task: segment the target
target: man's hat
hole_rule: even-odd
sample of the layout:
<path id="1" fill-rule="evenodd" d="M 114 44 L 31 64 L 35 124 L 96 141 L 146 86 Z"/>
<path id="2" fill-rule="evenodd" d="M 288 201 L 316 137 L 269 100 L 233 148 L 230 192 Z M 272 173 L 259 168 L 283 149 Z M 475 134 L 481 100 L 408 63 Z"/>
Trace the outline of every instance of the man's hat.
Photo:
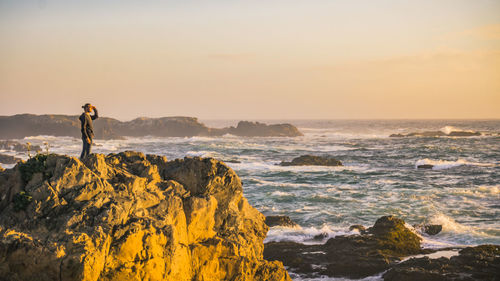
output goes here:
<path id="1" fill-rule="evenodd" d="M 90 103 L 86 103 L 86 104 L 81 107 L 84 108 L 91 106 L 91 104 Z"/>

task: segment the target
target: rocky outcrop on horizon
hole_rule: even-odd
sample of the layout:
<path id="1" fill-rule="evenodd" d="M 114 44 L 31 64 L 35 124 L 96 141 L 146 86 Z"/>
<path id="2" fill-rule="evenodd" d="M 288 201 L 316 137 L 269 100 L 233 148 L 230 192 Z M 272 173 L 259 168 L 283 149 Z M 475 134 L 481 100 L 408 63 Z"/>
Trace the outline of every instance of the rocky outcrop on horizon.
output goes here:
<path id="1" fill-rule="evenodd" d="M 104 117 L 99 117 L 94 123 L 94 128 L 96 139 L 122 139 L 127 136 L 136 137 L 147 136 L 170 137 L 215 136 L 221 136 L 225 134 L 232 134 L 237 136 L 268 137 L 289 137 L 302 136 L 302 133 L 294 126 L 290 124 L 277 124 L 267 125 L 262 123 L 243 121 L 239 122 L 237 127 L 232 127 L 219 129 L 215 128 L 210 128 L 199 122 L 197 118 L 191 117 L 173 117 L 151 118 L 142 117 L 124 122 L 112 118 Z M 20 114 L 11 116 L 0 116 L 0 136 L 4 139 L 13 139 L 39 135 L 66 136 L 81 138 L 80 123 L 77 115 L 73 116 L 67 115 L 44 115 Z"/>
<path id="2" fill-rule="evenodd" d="M 240 121 L 236 127 L 230 127 L 222 130 L 226 133 L 238 136 L 261 137 L 290 137 L 303 136 L 303 134 L 294 126 L 290 124 L 275 124 L 269 125 L 262 123 L 258 122 Z"/>
<path id="3" fill-rule="evenodd" d="M 334 158 L 330 157 L 319 156 L 309 155 L 303 155 L 293 159 L 289 162 L 283 161 L 278 165 L 283 166 L 343 166 L 342 162 Z"/>
<path id="4" fill-rule="evenodd" d="M 164 157 L 133 152 L 106 155 L 92 154 L 82 162 L 76 158 L 62 155 L 39 155 L 0 173 L 0 213 L 0 275 L 2 280 L 207 280 L 291 280 L 281 262 L 263 260 L 264 241 L 268 228 L 264 222 L 264 216 L 251 206 L 243 196 L 241 181 L 234 171 L 218 160 L 207 158 L 186 158 L 169 161 Z"/>

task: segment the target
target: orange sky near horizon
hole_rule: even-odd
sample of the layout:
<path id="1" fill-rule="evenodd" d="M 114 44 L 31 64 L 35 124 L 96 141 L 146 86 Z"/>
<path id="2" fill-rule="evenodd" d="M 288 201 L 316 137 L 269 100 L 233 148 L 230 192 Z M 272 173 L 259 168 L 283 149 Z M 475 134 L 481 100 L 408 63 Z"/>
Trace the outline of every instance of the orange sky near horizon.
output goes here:
<path id="1" fill-rule="evenodd" d="M 8 1 L 0 0 L 0 115 L 23 113 L 79 114 L 82 103 L 91 102 L 99 108 L 101 115 L 127 120 L 140 116 L 154 117 L 180 115 L 211 119 L 356 119 L 459 118 L 470 119 L 500 118 L 500 2 L 483 0 L 403 1 L 330 1 L 322 0 L 300 1 L 225 1 Z"/>

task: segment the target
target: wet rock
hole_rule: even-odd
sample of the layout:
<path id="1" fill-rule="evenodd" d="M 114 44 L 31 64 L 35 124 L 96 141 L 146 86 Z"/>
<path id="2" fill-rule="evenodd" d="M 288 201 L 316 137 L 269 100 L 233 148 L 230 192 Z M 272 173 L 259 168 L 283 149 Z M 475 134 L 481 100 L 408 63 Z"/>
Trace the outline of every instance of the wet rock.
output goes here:
<path id="1" fill-rule="evenodd" d="M 92 154 L 82 162 L 76 158 L 60 155 L 38 156 L 0 173 L 0 260 L 0 280 L 225 280 L 291 280 L 281 262 L 270 262 L 263 259 L 263 241 L 268 230 L 264 222 L 264 216 L 251 206 L 243 196 L 241 182 L 235 172 L 221 162 L 213 159 L 188 158 L 169 161 L 164 157 L 133 152 L 125 152 L 110 155 Z"/>
<path id="2" fill-rule="evenodd" d="M 474 247 L 468 247 L 460 251 L 458 256 L 454 256 L 450 258 L 431 259 L 427 257 L 410 259 L 394 266 L 383 275 L 384 281 L 409 280 L 407 281 L 428 280 L 441 280 L 445 281 L 460 280 L 489 280 L 493 281 L 500 280 L 500 245 L 483 245 Z"/>
<path id="3" fill-rule="evenodd" d="M 367 234 L 344 236 L 337 236 L 328 240 L 324 245 L 308 245 L 292 242 L 270 242 L 265 244 L 264 257 L 268 260 L 279 260 L 289 267 L 291 271 L 309 276 L 324 275 L 335 277 L 362 278 L 382 272 L 405 256 L 419 254 L 427 251 L 421 249 L 419 236 L 406 227 L 404 221 L 392 216 L 379 218 Z"/>
<path id="4" fill-rule="evenodd" d="M 325 232 L 318 234 L 314 236 L 313 235 L 313 240 L 318 241 L 320 241 L 325 239 L 329 237 L 329 234 Z"/>
<path id="5" fill-rule="evenodd" d="M 286 162 L 284 161 L 279 164 L 281 166 L 304 166 L 308 165 L 321 166 L 342 166 L 343 164 L 339 160 L 329 157 L 318 156 L 308 155 L 303 155 L 293 159 L 291 162 Z"/>
<path id="6" fill-rule="evenodd" d="M 0 154 L 0 163 L 8 164 L 12 164 L 16 163 L 20 161 L 22 161 L 22 159 L 17 157 L 12 156 L 3 154 Z"/>
<path id="7" fill-rule="evenodd" d="M 266 216 L 265 222 L 267 226 L 272 227 L 276 226 L 293 227 L 298 227 L 298 224 L 291 220 L 291 218 L 287 216 Z"/>
<path id="8" fill-rule="evenodd" d="M 16 141 L 6 140 L 0 140 L 0 149 L 2 150 L 6 150 L 20 152 L 27 152 L 28 150 L 28 145 L 26 144 L 20 143 Z M 33 153 L 37 151 L 41 151 L 41 147 L 37 145 L 31 145 L 30 150 Z"/>
<path id="9" fill-rule="evenodd" d="M 471 136 L 480 136 L 482 135 L 481 132 L 477 132 L 461 131 L 453 131 L 449 133 L 448 136 L 468 137 Z"/>
<path id="10" fill-rule="evenodd" d="M 421 164 L 423 165 L 419 165 L 418 164 L 417 169 L 433 169 L 434 165 L 430 164 Z"/>
<path id="11" fill-rule="evenodd" d="M 349 227 L 349 231 L 351 231 L 356 230 L 362 234 L 366 233 L 367 232 L 365 227 L 362 225 L 353 225 Z"/>
<path id="12" fill-rule="evenodd" d="M 425 233 L 429 235 L 436 235 L 442 231 L 442 225 L 428 224 L 421 224 L 417 225 L 412 226 L 416 229 L 420 230 L 420 232 Z"/>

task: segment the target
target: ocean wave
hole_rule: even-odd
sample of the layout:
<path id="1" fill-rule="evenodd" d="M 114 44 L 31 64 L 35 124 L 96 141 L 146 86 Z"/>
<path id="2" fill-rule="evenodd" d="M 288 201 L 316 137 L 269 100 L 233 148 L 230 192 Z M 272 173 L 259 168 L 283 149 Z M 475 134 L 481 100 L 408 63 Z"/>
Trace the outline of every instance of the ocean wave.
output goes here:
<path id="1" fill-rule="evenodd" d="M 271 193 L 272 196 L 281 197 L 294 197 L 295 195 L 291 193 L 287 192 L 279 191 L 275 191 Z"/>
<path id="2" fill-rule="evenodd" d="M 465 130 L 461 129 L 451 126 L 445 126 L 440 129 L 440 131 L 448 135 L 452 132 L 466 132 L 473 133 L 476 131 L 470 130 Z"/>
<path id="3" fill-rule="evenodd" d="M 477 166 L 489 167 L 496 166 L 496 164 L 490 163 L 485 163 L 471 162 L 463 159 L 459 159 L 455 161 L 437 160 L 433 160 L 425 158 L 425 159 L 418 160 L 415 164 L 415 168 L 418 168 L 418 166 L 423 165 L 433 165 L 432 169 L 435 170 L 439 170 L 452 168 L 464 165 Z"/>
<path id="4" fill-rule="evenodd" d="M 323 244 L 326 239 L 334 237 L 339 235 L 356 234 L 360 233 L 356 231 L 347 231 L 343 228 L 337 228 L 328 224 L 324 224 L 321 228 L 311 227 L 298 227 L 294 228 L 277 226 L 278 227 L 271 227 L 264 242 L 266 243 L 270 242 L 289 241 L 306 244 Z M 321 235 L 325 237 L 325 239 L 315 239 L 313 238 L 318 235 Z"/>

